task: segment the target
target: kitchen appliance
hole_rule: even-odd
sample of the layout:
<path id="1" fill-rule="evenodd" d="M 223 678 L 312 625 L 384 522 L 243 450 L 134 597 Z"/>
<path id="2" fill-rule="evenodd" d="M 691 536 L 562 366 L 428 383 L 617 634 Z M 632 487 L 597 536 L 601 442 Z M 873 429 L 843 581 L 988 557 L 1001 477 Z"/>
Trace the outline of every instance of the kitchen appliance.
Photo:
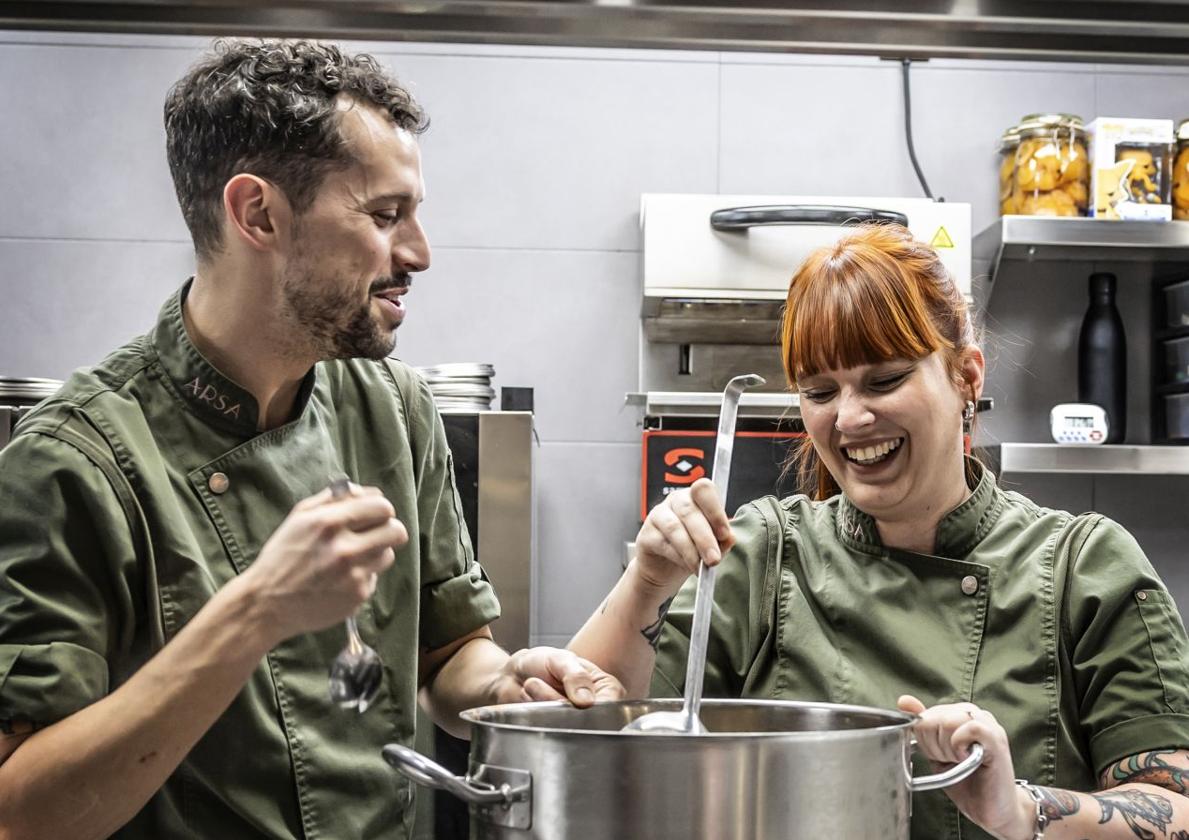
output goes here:
<path id="1" fill-rule="evenodd" d="M 535 577 L 535 483 L 533 467 L 533 414 L 529 411 L 477 411 L 448 406 L 441 413 L 451 454 L 454 477 L 474 553 L 500 596 L 501 617 L 491 624 L 494 639 L 505 649 L 516 650 L 531 645 L 534 629 L 529 618 Z M 424 795 L 417 799 L 417 837 L 431 836 L 436 840 L 466 840 L 471 830 L 466 808 L 453 797 Z M 466 772 L 469 744 L 439 729 L 423 712 L 418 712 L 417 747 L 454 772 Z M 521 401 L 531 404 L 531 389 L 518 389 Z"/>
<path id="2" fill-rule="evenodd" d="M 982 750 L 977 744 L 965 760 L 942 774 L 913 778 L 910 764 L 912 715 L 866 707 L 767 700 L 705 700 L 699 713 L 710 733 L 701 735 L 620 732 L 625 725 L 646 713 L 680 710 L 680 700 L 648 700 L 599 704 L 583 711 L 561 702 L 493 706 L 471 710 L 462 715 L 472 726 L 470 771 L 465 777 L 452 774 L 404 746 L 389 744 L 382 755 L 393 767 L 420 785 L 445 790 L 470 803 L 474 840 L 625 840 L 806 840 L 827 837 L 908 840 L 912 793 L 947 786 L 967 777 L 981 762 Z"/>
<path id="3" fill-rule="evenodd" d="M 674 489 L 687 486 L 711 471 L 714 427 L 723 388 L 733 376 L 755 372 L 769 384 L 741 396 L 732 483 L 726 498 L 727 511 L 766 494 L 786 495 L 799 489 L 795 473 L 784 469 L 795 445 L 804 435 L 797 395 L 788 392 L 778 346 L 781 313 L 791 277 L 810 251 L 838 240 L 857 221 L 895 221 L 905 224 L 917 239 L 932 244 L 968 301 L 971 287 L 970 205 L 911 198 L 665 194 L 644 194 L 641 201 L 643 280 L 638 391 L 626 396 L 642 412 L 642 461 L 640 518 Z M 980 401 L 979 411 L 990 408 L 990 401 Z"/>
<path id="4" fill-rule="evenodd" d="M 16 378 L 0 376 L 0 448 L 5 447 L 11 438 L 12 431 L 19 419 L 33 407 L 40 402 L 56 393 L 63 383 L 59 380 L 35 378 Z"/>
<path id="5" fill-rule="evenodd" d="M 1105 410 L 1099 405 L 1084 403 L 1063 403 L 1053 407 L 1050 414 L 1051 433 L 1055 442 L 1063 444 L 1101 444 L 1106 442 L 1109 432 L 1109 423 Z"/>

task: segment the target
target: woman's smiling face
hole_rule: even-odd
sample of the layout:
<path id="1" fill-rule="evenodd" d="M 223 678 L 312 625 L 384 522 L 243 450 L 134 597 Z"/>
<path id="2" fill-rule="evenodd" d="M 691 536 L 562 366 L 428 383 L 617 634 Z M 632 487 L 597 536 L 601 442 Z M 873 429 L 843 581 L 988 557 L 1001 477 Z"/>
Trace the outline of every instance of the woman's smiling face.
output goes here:
<path id="1" fill-rule="evenodd" d="M 952 507 L 953 498 L 964 491 L 962 412 L 968 396 L 948 372 L 940 351 L 918 359 L 894 359 L 842 369 L 832 369 L 797 378 L 803 423 L 817 453 L 849 499 L 862 510 L 881 521 L 934 520 Z M 967 360 L 967 364 L 981 364 L 981 357 Z"/>

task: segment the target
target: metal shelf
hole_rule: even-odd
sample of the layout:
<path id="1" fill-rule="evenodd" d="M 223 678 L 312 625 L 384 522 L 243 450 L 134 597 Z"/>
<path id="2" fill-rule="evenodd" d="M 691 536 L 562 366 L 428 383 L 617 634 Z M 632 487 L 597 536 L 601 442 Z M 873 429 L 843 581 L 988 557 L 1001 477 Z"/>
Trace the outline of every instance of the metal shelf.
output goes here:
<path id="1" fill-rule="evenodd" d="M 29 0 L 0 4 L 0 27 L 11 29 L 223 35 L 248 32 L 258 35 L 343 39 L 563 45 L 587 47 L 632 47 L 842 54 L 919 59 L 936 57 L 1161 65 L 1189 63 L 1189 15 L 1180 1 L 1099 0 L 1093 3 L 1047 2 L 945 2 L 909 3 L 879 0 L 839 3 L 812 2 L 808 0 L 708 2 L 704 0 L 519 0 L 471 0 L 467 2 L 423 2 L 407 0 L 362 3 L 279 0 L 240 2 L 201 0 L 74 0 Z"/>
<path id="2" fill-rule="evenodd" d="M 1005 443 L 999 446 L 1001 473 L 1067 473 L 1104 474 L 1189 475 L 1189 446 L 1127 445 L 1073 445 L 1038 443 Z"/>
<path id="3" fill-rule="evenodd" d="M 972 252 L 975 260 L 989 260 L 991 283 L 1000 276 L 1003 262 L 1065 261 L 1119 261 L 1157 263 L 1166 262 L 1189 262 L 1189 222 L 1110 221 L 1087 218 L 1068 218 L 1029 216 L 1002 216 L 974 237 Z"/>
<path id="4" fill-rule="evenodd" d="M 625 400 L 626 404 L 641 407 L 645 416 L 717 416 L 722 404 L 722 392 L 694 392 L 650 391 L 627 393 Z M 763 393 L 751 392 L 741 394 L 739 404 L 739 417 L 764 417 L 794 419 L 800 418 L 799 395 L 791 393 Z"/>
<path id="5" fill-rule="evenodd" d="M 625 395 L 625 404 L 642 408 L 645 416 L 717 416 L 721 408 L 722 392 L 706 392 L 650 391 L 646 392 L 631 392 Z M 800 418 L 799 394 L 784 392 L 746 392 L 741 395 L 739 403 L 739 416 L 796 419 Z M 978 411 L 982 413 L 994 409 L 993 398 L 983 397 L 978 402 Z"/>

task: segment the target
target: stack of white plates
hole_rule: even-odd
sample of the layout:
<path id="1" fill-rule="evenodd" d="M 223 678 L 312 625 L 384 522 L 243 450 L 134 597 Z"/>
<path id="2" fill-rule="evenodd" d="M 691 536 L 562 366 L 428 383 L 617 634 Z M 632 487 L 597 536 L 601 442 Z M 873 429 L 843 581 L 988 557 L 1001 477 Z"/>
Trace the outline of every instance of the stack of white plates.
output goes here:
<path id="1" fill-rule="evenodd" d="M 423 367 L 417 369 L 428 383 L 438 408 L 442 413 L 485 411 L 490 409 L 495 392 L 490 383 L 495 373 L 493 365 L 477 363 L 452 363 Z"/>

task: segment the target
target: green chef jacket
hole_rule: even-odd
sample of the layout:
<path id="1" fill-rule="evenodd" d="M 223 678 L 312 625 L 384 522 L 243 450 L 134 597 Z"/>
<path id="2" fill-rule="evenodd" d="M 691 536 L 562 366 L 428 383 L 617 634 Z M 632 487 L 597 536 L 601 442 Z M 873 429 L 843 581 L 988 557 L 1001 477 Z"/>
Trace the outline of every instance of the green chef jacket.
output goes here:
<path id="1" fill-rule="evenodd" d="M 115 836 L 121 838 L 304 838 L 311 840 L 407 837 L 411 831 L 413 789 L 380 758 L 383 743 L 413 741 L 418 647 L 440 647 L 498 618 L 498 603 L 469 546 L 442 425 L 424 381 L 398 362 L 359 360 L 320 363 L 305 379 L 291 423 L 258 433 L 255 399 L 205 360 L 187 337 L 180 310 L 188 284 L 168 300 L 153 331 L 118 350 L 96 367 L 76 372 L 59 393 L 24 419 L 0 459 L 0 726 L 52 724 L 107 695 L 183 627 L 220 587 L 246 569 L 297 501 L 323 490 L 334 472 L 383 489 L 410 537 L 358 616 L 361 634 L 384 659 L 383 690 L 366 715 L 338 709 L 328 698 L 327 667 L 346 640 L 341 626 L 288 639 L 268 653 L 237 697 L 143 810 Z"/>
<path id="2" fill-rule="evenodd" d="M 914 694 L 927 705 L 970 700 L 992 712 L 1008 732 L 1017 776 L 1042 784 L 1077 790 L 1097 790 L 1097 772 L 1120 758 L 1146 750 L 1189 747 L 1189 643 L 1172 599 L 1132 537 L 1117 524 L 1095 513 L 1078 516 L 1039 507 L 1017 493 L 1003 491 L 980 466 L 972 496 L 939 523 L 934 555 L 884 548 L 872 519 L 840 495 L 821 503 L 803 497 L 761 499 L 742 508 L 731 525 L 739 541 L 725 556 L 717 577 L 704 690 L 707 696 L 824 701 L 895 709 L 900 694 Z M 660 641 L 652 691 L 656 697 L 681 694 L 696 585 L 692 578 L 675 599 Z M 960 815 L 941 790 L 914 795 L 912 823 L 913 840 L 989 837 Z M 918 759 L 917 776 L 928 771 Z"/>

